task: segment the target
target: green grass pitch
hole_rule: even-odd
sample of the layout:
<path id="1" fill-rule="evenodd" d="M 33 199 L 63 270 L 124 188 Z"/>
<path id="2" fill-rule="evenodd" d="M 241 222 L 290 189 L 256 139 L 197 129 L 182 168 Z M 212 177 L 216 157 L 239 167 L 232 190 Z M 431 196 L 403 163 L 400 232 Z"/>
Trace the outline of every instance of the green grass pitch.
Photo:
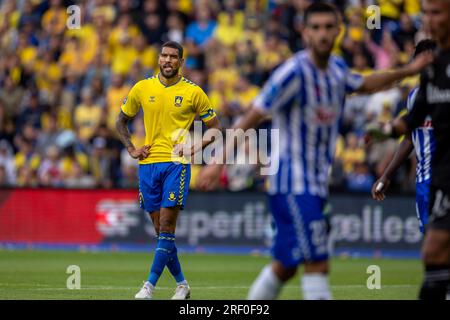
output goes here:
<path id="1" fill-rule="evenodd" d="M 146 277 L 150 266 L 152 255 L 143 253 L 103 252 L 26 251 L 18 251 L 0 250 L 0 299 L 132 299 Z M 333 258 L 331 268 L 330 281 L 334 299 L 386 299 L 416 299 L 422 276 L 422 269 L 420 261 L 411 259 L 403 260 L 339 258 Z M 185 275 L 192 289 L 191 299 L 212 300 L 245 299 L 249 287 L 263 266 L 269 261 L 269 257 L 237 255 L 181 254 L 180 258 Z M 154 299 L 170 299 L 176 284 L 166 268 L 158 283 Z M 66 270 L 69 265 L 78 265 L 81 270 L 81 290 L 70 290 L 66 288 L 67 275 Z M 284 287 L 280 298 L 292 300 L 301 299 L 299 284 L 299 274 Z M 381 289 L 368 289 L 366 285 L 369 275 L 366 268 L 370 265 L 378 265 L 381 269 Z"/>

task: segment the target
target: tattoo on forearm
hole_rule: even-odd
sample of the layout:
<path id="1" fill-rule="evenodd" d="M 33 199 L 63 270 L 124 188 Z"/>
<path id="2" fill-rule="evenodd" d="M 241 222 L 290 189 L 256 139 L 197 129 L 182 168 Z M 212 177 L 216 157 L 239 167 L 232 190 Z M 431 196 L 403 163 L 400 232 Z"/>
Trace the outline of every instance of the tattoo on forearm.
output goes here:
<path id="1" fill-rule="evenodd" d="M 116 128 L 119 134 L 119 136 L 122 142 L 126 148 L 133 147 L 133 145 L 131 141 L 131 135 L 128 129 L 128 124 L 132 119 L 124 114 L 123 112 L 120 112 L 119 116 L 116 123 Z"/>

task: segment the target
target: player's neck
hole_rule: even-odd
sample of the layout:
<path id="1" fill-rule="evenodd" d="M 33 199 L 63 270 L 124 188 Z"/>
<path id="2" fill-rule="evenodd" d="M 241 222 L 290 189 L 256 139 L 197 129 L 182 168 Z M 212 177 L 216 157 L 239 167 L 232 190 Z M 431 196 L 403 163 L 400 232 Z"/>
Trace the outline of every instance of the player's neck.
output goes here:
<path id="1" fill-rule="evenodd" d="M 317 55 L 314 51 L 310 49 L 309 52 L 310 57 L 316 67 L 323 70 L 327 69 L 328 65 L 328 63 L 329 55 L 325 57 L 321 57 Z"/>
<path id="2" fill-rule="evenodd" d="M 167 87 L 172 85 L 176 83 L 180 80 L 181 76 L 182 75 L 178 75 L 174 77 L 168 78 L 164 77 L 160 72 L 158 75 L 158 77 L 159 79 L 162 84 Z"/>
<path id="3" fill-rule="evenodd" d="M 448 35 L 444 41 L 441 41 L 443 42 L 439 44 L 440 48 L 444 51 L 449 51 L 450 49 L 450 35 Z"/>

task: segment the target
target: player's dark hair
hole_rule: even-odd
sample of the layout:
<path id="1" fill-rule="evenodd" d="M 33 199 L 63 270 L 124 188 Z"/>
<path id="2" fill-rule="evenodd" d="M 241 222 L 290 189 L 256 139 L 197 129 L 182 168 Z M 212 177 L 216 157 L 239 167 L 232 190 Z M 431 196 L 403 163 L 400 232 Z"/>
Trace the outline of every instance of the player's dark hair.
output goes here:
<path id="1" fill-rule="evenodd" d="M 414 58 L 419 54 L 425 51 L 432 50 L 434 50 L 435 49 L 437 45 L 436 42 L 430 39 L 425 39 L 418 42 L 415 48 L 415 50 L 413 54 L 413 58 Z"/>
<path id="2" fill-rule="evenodd" d="M 310 5 L 307 8 L 304 13 L 304 20 L 303 20 L 305 24 L 307 23 L 310 16 L 314 14 L 321 13 L 329 13 L 333 14 L 336 18 L 337 20 L 339 19 L 337 9 L 332 5 L 328 3 L 322 2 L 318 1 L 320 2 L 314 2 Z"/>
<path id="3" fill-rule="evenodd" d="M 182 45 L 177 42 L 173 41 L 167 41 L 162 45 L 161 50 L 165 47 L 168 47 L 173 48 L 178 50 L 180 60 L 182 57 L 183 59 L 183 53 L 184 51 Z"/>

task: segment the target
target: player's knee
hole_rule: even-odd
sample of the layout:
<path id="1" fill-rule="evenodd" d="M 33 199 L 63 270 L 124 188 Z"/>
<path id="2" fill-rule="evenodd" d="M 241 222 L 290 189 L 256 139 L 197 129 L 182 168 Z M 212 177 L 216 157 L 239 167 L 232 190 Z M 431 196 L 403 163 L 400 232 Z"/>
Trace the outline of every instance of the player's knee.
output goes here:
<path id="1" fill-rule="evenodd" d="M 329 272 L 329 265 L 328 260 L 324 260 L 326 261 L 312 262 L 305 263 L 305 270 L 304 268 L 305 273 L 319 273 L 328 274 Z"/>
<path id="2" fill-rule="evenodd" d="M 173 233 L 175 232 L 176 222 L 169 219 L 161 219 L 160 221 L 159 228 L 158 228 L 160 233 L 165 232 L 169 233 Z"/>
<path id="3" fill-rule="evenodd" d="M 292 278 L 296 273 L 297 271 L 297 266 L 291 267 L 287 267 L 283 266 L 280 262 L 274 261 L 272 264 L 272 268 L 277 277 L 280 281 L 285 282 Z"/>
<path id="4" fill-rule="evenodd" d="M 427 265 L 435 265 L 446 264 L 450 263 L 450 247 L 448 242 L 446 238 L 434 236 L 434 234 L 430 232 L 426 235 L 422 249 L 422 256 L 423 262 Z"/>
<path id="5" fill-rule="evenodd" d="M 445 264 L 449 263 L 450 259 L 449 253 L 445 250 L 440 250 L 441 246 L 435 245 L 437 246 L 433 246 L 429 245 L 430 246 L 425 246 L 422 250 L 422 259 L 425 264 L 430 265 L 441 264 Z"/>

